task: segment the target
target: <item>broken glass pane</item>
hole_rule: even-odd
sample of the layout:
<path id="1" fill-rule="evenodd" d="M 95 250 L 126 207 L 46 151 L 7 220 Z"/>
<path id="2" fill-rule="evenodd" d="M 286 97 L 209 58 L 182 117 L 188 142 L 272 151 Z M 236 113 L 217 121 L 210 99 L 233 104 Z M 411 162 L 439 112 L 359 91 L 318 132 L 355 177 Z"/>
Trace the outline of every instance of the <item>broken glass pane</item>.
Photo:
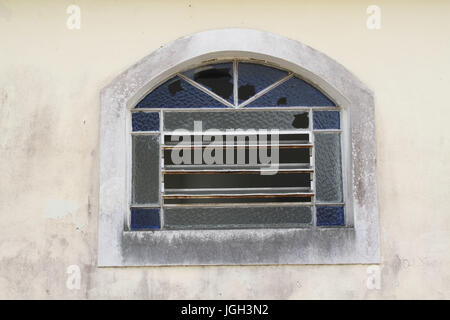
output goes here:
<path id="1" fill-rule="evenodd" d="M 173 77 L 162 84 L 152 91 L 137 104 L 136 108 L 197 108 L 206 107 L 224 108 L 228 107 L 185 81 L 178 77 Z"/>
<path id="2" fill-rule="evenodd" d="M 281 106 L 285 107 L 308 106 L 335 106 L 335 104 L 316 88 L 304 81 L 296 77 L 292 77 L 292 78 L 283 83 L 249 104 L 247 107 L 272 107 Z"/>
<path id="3" fill-rule="evenodd" d="M 234 102 L 233 93 L 233 63 L 223 63 L 203 66 L 184 72 L 183 74 L 200 84 L 207 88 L 219 96 L 232 103 Z"/>
<path id="4" fill-rule="evenodd" d="M 194 121 L 201 121 L 201 130 L 214 129 L 218 130 L 235 129 L 277 129 L 281 130 L 298 129 L 306 129 L 309 125 L 309 113 L 304 111 L 267 111 L 229 110 L 231 111 L 205 112 L 164 112 L 164 129 L 168 131 L 179 129 L 184 129 L 190 131 L 194 131 Z"/>
<path id="5" fill-rule="evenodd" d="M 287 75 L 288 73 L 285 71 L 269 67 L 264 65 L 251 63 L 238 63 L 238 102 L 240 103 L 248 99 L 257 93 L 281 79 Z"/>

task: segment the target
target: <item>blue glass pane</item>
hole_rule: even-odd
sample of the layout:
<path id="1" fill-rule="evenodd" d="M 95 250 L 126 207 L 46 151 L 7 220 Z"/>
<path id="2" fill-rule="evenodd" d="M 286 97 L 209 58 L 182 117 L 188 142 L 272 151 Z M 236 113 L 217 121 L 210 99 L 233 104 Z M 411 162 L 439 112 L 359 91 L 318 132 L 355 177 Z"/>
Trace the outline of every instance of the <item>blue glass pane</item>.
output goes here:
<path id="1" fill-rule="evenodd" d="M 203 66 L 184 72 L 183 74 L 200 84 L 207 88 L 218 95 L 233 104 L 233 65 L 230 61 L 230 63 L 223 63 Z"/>
<path id="2" fill-rule="evenodd" d="M 160 127 L 159 114 L 158 112 L 135 112 L 137 113 L 132 113 L 132 130 L 135 131 L 159 131 Z"/>
<path id="3" fill-rule="evenodd" d="M 344 208 L 340 206 L 316 206 L 316 218 L 317 226 L 345 226 L 344 217 Z"/>
<path id="4" fill-rule="evenodd" d="M 340 129 L 340 116 L 338 111 L 314 111 L 313 114 L 313 119 L 314 129 Z"/>
<path id="5" fill-rule="evenodd" d="M 335 106 L 335 104 L 330 100 L 327 97 L 314 87 L 306 82 L 296 77 L 293 77 L 254 101 L 247 106 L 250 107 L 267 107 L 282 106 L 286 107 L 301 106 Z"/>
<path id="6" fill-rule="evenodd" d="M 146 209 L 148 208 L 131 208 L 131 230 L 148 229 L 160 229 L 160 209 L 158 208 Z"/>
<path id="7" fill-rule="evenodd" d="M 262 90 L 276 82 L 286 76 L 288 73 L 285 71 L 258 64 L 248 63 L 238 63 L 238 102 L 240 103 L 248 99 L 258 92 Z"/>
<path id="8" fill-rule="evenodd" d="M 178 77 L 173 77 L 156 88 L 137 104 L 136 108 L 192 108 L 211 107 L 226 108 L 226 106 Z"/>

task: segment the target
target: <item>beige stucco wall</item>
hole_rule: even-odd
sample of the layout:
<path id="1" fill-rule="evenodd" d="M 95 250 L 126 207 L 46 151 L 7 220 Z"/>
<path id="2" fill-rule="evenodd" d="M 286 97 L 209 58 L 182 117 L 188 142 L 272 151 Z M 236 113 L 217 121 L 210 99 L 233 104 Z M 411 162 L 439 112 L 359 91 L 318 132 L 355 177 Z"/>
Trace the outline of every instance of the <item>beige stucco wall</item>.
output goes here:
<path id="1" fill-rule="evenodd" d="M 0 1 L 0 298 L 343 298 L 450 298 L 450 144 L 447 126 L 450 115 L 448 97 L 450 78 L 450 2 L 372 1 L 262 1 L 252 4 L 241 1 L 66 1 Z M 202 267 L 96 268 L 97 253 L 99 93 L 113 78 L 146 55 L 178 37 L 204 30 L 224 27 L 244 27 L 264 30 L 301 41 L 339 61 L 374 91 L 376 100 L 376 127 L 381 250 L 381 290 L 369 290 L 366 285 L 367 265 Z M 381 30 L 366 29 L 366 7 L 374 3 L 381 7 Z M 73 3 L 81 7 L 81 30 L 67 30 L 66 7 Z M 69 290 L 66 286 L 67 268 L 70 264 L 81 267 L 81 289 Z"/>

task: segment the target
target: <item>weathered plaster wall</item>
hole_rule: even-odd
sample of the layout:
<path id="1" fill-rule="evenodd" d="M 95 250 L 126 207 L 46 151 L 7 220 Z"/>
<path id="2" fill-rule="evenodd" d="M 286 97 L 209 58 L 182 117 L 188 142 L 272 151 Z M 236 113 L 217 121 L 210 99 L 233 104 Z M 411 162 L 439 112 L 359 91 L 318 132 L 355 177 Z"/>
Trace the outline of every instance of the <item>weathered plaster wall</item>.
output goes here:
<path id="1" fill-rule="evenodd" d="M 350 1 L 344 2 L 258 1 L 258 5 L 236 1 L 162 1 L 158 2 L 130 1 L 123 3 L 112 1 L 0 1 L 0 201 L 1 226 L 0 241 L 0 298 L 446 298 L 450 298 L 450 144 L 446 126 L 450 115 L 447 96 L 450 79 L 450 37 L 450 3 L 434 1 L 432 5 L 426 2 Z M 339 61 L 374 91 L 376 102 L 377 164 L 382 265 L 380 290 L 369 290 L 366 285 L 367 265 L 306 266 L 105 268 L 96 268 L 97 247 L 99 96 L 100 90 L 131 65 L 164 44 L 181 36 L 208 29 L 227 27 L 244 27 L 265 30 L 301 41 Z M 381 7 L 382 29 L 369 31 L 366 26 L 366 7 L 374 3 Z M 81 30 L 67 30 L 66 7 L 73 3 L 81 7 Z M 68 290 L 66 267 L 77 264 L 81 269 L 81 286 L 79 290 Z"/>

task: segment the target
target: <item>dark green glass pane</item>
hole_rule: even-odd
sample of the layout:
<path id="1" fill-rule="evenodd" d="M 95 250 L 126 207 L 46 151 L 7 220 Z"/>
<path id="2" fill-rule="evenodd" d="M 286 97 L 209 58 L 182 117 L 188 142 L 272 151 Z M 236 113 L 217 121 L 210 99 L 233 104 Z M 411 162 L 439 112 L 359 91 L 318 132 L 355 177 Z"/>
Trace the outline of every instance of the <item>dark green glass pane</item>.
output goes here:
<path id="1" fill-rule="evenodd" d="M 190 131 L 194 131 L 194 121 L 201 121 L 202 130 L 213 129 L 221 130 L 232 129 L 272 129 L 287 130 L 304 129 L 308 128 L 309 122 L 309 114 L 304 111 L 256 111 L 232 110 L 231 111 L 203 112 L 164 112 L 164 129 L 170 131 L 178 129 L 184 129 Z"/>
<path id="2" fill-rule="evenodd" d="M 315 133 L 314 143 L 315 151 L 315 164 L 316 186 L 316 200 L 322 202 L 342 202 L 342 183 L 341 154 L 340 135 L 335 133 Z"/>
<path id="3" fill-rule="evenodd" d="M 263 227 L 263 228 L 280 227 L 294 227 L 312 223 L 311 207 L 305 206 L 285 206 L 283 207 L 230 207 L 200 208 L 164 208 L 164 214 L 165 228 L 172 229 L 215 229 Z"/>
<path id="4" fill-rule="evenodd" d="M 159 204 L 159 182 L 160 160 L 159 135 L 142 135 L 140 136 L 132 136 L 132 204 Z"/>

